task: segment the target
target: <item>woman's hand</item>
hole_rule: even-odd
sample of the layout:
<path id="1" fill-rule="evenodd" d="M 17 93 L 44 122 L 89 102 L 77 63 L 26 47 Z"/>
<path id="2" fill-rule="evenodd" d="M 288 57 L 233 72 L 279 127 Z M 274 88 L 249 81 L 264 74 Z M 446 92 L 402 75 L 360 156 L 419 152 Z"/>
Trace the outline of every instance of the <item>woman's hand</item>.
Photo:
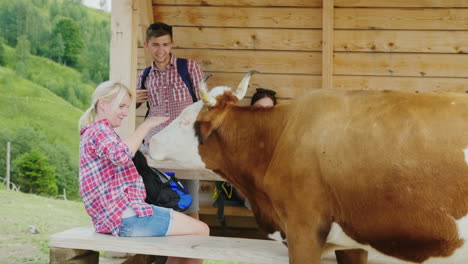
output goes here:
<path id="1" fill-rule="evenodd" d="M 159 125 L 162 124 L 168 120 L 169 120 L 169 117 L 167 116 L 151 116 L 153 117 L 148 117 L 144 122 L 143 124 L 148 125 L 149 129 L 150 129 Z"/>

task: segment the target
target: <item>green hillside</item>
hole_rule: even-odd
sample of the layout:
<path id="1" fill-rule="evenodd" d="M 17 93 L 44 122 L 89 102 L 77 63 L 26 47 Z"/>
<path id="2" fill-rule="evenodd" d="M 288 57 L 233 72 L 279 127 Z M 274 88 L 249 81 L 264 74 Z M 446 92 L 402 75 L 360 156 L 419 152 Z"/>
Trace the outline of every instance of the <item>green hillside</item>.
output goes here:
<path id="1" fill-rule="evenodd" d="M 17 76 L 15 72 L 7 68 L 0 67 L 0 123 L 2 127 L 13 130 L 19 127 L 26 126 L 32 127 L 37 130 L 48 136 L 49 142 L 61 142 L 69 149 L 73 160 L 78 161 L 78 156 L 79 137 L 78 128 L 78 120 L 82 113 L 82 111 L 73 106 L 47 89 L 42 86 Z"/>

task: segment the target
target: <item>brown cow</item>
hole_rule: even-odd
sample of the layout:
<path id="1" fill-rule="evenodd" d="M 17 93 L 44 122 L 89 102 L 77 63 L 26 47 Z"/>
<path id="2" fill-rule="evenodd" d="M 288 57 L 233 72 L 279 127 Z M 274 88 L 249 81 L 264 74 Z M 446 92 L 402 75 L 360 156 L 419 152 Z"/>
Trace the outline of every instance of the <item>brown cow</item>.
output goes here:
<path id="1" fill-rule="evenodd" d="M 243 107 L 235 105 L 245 94 L 251 74 L 250 72 L 233 93 L 228 87 L 216 87 L 208 94 L 206 90 L 206 76 L 201 85 L 200 91 L 203 101 L 190 106 L 168 127 L 152 138 L 150 154 L 155 160 L 176 159 L 193 166 L 209 168 L 235 185 L 247 196 L 260 226 L 269 231 L 281 230 L 287 235 L 291 264 L 319 264 L 322 253 L 331 244 L 343 248 L 360 248 L 370 251 L 377 251 L 398 260 L 429 264 L 455 264 L 468 263 L 468 174 L 468 96 L 463 94 L 441 93 L 411 93 L 391 91 L 365 91 L 317 90 L 274 108 Z"/>

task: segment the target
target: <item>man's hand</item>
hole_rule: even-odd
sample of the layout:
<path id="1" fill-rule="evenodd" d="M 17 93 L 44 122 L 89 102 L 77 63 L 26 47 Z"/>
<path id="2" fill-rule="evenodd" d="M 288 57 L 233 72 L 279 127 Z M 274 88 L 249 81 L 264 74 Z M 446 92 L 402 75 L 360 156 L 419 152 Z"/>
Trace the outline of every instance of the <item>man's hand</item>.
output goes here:
<path id="1" fill-rule="evenodd" d="M 148 90 L 144 89 L 145 90 L 136 90 L 136 103 L 139 104 L 143 103 L 148 101 Z"/>

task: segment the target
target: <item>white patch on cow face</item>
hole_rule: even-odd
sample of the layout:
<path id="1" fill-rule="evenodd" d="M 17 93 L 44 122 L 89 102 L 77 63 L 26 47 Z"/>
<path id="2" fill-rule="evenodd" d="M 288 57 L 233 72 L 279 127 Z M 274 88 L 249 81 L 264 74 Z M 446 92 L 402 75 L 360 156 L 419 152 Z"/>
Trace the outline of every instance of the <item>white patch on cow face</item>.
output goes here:
<path id="1" fill-rule="evenodd" d="M 198 152 L 198 140 L 195 134 L 194 124 L 199 113 L 203 106 L 203 102 L 199 101 L 184 109 L 180 115 L 165 128 L 151 138 L 149 146 L 149 154 L 152 159 L 157 160 L 176 160 L 185 167 L 190 168 L 206 168 Z"/>
<path id="2" fill-rule="evenodd" d="M 149 146 L 149 154 L 152 159 L 161 161 L 166 160 L 174 160 L 178 161 L 179 165 L 185 168 L 205 168 L 205 165 L 198 152 L 199 141 L 195 134 L 194 124 L 198 115 L 203 107 L 203 102 L 199 101 L 185 108 L 178 117 L 174 120 L 165 128 L 151 138 Z M 212 89 L 209 94 L 215 98 L 231 88 L 224 86 L 220 86 Z"/>

